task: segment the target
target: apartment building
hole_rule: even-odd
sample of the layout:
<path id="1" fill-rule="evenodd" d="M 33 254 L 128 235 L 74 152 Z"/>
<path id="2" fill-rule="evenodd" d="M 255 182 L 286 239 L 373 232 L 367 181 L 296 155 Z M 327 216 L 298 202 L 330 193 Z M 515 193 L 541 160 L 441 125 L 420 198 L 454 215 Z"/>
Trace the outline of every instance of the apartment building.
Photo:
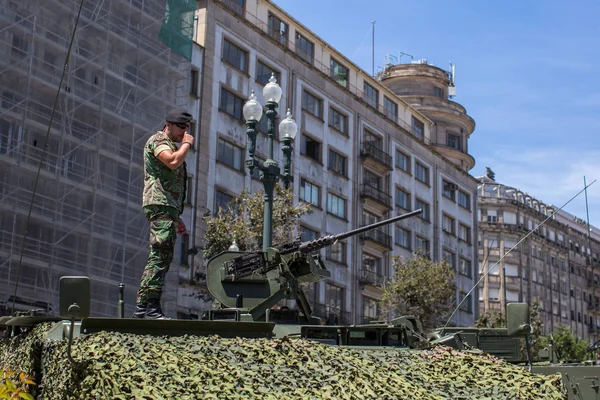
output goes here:
<path id="1" fill-rule="evenodd" d="M 185 57 L 164 44 L 157 36 L 164 35 L 165 1 L 143 0 L 84 1 L 69 61 L 52 123 L 51 116 L 80 2 L 73 0 L 0 0 L 0 131 L 0 313 L 10 312 L 14 303 L 16 310 L 36 308 L 57 313 L 58 278 L 65 275 L 87 275 L 91 278 L 92 314 L 98 316 L 116 316 L 119 283 L 125 283 L 126 314 L 132 312 L 141 273 L 147 259 L 148 225 L 141 210 L 143 179 L 142 149 L 149 135 L 163 127 L 165 112 L 176 105 L 199 111 L 199 99 L 189 96 L 194 84 L 198 85 L 199 69 L 193 75 L 190 60 L 202 66 L 201 48 L 197 46 L 194 57 Z M 164 296 L 172 311 L 175 307 L 178 283 L 176 278 Z M 191 51 L 191 22 L 187 28 L 180 24 L 175 43 L 184 44 L 184 28 L 190 32 L 187 51 Z M 194 209 L 190 192 L 190 204 L 184 215 L 189 227 L 193 227 Z M 190 177 L 195 175 L 196 162 L 193 157 L 188 161 Z"/>
<path id="2" fill-rule="evenodd" d="M 544 333 L 551 333 L 560 324 L 570 326 L 579 337 L 597 340 L 600 327 L 598 316 L 600 273 L 597 266 L 600 249 L 600 230 L 592 226 L 588 227 L 585 221 L 517 189 L 494 181 L 488 177 L 481 177 L 478 189 L 478 227 L 479 273 L 483 279 L 479 289 L 480 312 L 493 311 L 503 311 L 507 302 L 538 302 Z"/>
<path id="3" fill-rule="evenodd" d="M 308 296 L 316 315 L 324 317 L 337 314 L 341 323 L 363 323 L 380 317 L 377 303 L 384 281 L 392 276 L 392 256 L 410 257 L 419 248 L 426 250 L 434 260 L 444 259 L 457 270 L 457 304 L 474 285 L 477 254 L 475 243 L 476 193 L 477 181 L 467 173 L 475 162 L 467 152 L 469 135 L 474 131 L 474 123 L 463 107 L 448 98 L 451 85 L 448 72 L 428 64 L 388 66 L 385 76 L 372 77 L 278 6 L 267 0 L 200 0 L 198 4 L 198 24 L 197 41 L 205 50 L 199 124 L 198 206 L 215 213 L 245 187 L 257 192 L 263 187 L 257 175 L 249 175 L 244 166 L 247 138 L 241 109 L 253 90 L 263 106 L 262 89 L 273 73 L 284 92 L 277 111 L 282 115 L 289 108 L 299 127 L 293 150 L 293 188 L 297 198 L 312 205 L 313 213 L 302 218 L 300 228 L 303 240 L 345 231 L 415 209 L 424 209 L 420 216 L 346 240 L 321 252 L 332 277 L 309 288 Z M 454 319 L 454 324 L 467 325 L 473 324 L 479 302 L 467 297 Z M 256 151 L 259 157 L 266 158 L 266 120 L 264 116 L 260 125 Z M 282 166 L 281 143 L 276 142 L 275 159 Z M 200 241 L 205 226 L 198 219 L 196 229 Z M 455 136 L 449 146 L 450 134 Z"/>

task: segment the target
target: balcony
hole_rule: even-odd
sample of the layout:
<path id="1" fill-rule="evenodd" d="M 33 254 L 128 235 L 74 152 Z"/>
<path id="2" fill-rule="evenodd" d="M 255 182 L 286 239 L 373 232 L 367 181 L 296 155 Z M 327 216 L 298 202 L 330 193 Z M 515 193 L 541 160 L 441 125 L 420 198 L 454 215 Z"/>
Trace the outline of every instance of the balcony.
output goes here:
<path id="1" fill-rule="evenodd" d="M 392 250 L 392 237 L 387 232 L 384 228 L 377 228 L 360 234 L 359 238 L 365 241 L 369 241 L 379 245 L 387 249 Z M 363 224 L 364 227 L 367 224 Z"/>
<path id="2" fill-rule="evenodd" d="M 362 184 L 360 192 L 360 196 L 371 199 L 383 205 L 391 211 L 392 205 L 392 196 L 384 191 L 381 190 L 374 186 L 367 184 Z"/>
<path id="3" fill-rule="evenodd" d="M 393 161 L 391 156 L 377 146 L 370 142 L 363 142 L 360 153 L 361 157 L 366 157 L 364 158 L 370 159 L 389 170 L 393 170 Z"/>
<path id="4" fill-rule="evenodd" d="M 364 285 L 379 286 L 379 287 L 383 286 L 384 279 L 383 275 L 369 269 L 363 267 L 360 271 L 358 278 L 360 284 Z"/>

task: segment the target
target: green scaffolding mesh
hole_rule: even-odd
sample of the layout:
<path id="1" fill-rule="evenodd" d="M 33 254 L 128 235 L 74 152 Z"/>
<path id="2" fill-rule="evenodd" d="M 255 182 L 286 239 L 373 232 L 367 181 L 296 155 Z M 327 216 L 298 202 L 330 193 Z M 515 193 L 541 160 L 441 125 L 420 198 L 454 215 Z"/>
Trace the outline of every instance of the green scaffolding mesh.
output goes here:
<path id="1" fill-rule="evenodd" d="M 158 37 L 162 41 L 170 48 L 190 61 L 192 54 L 192 44 L 193 32 L 196 4 L 196 0 L 167 0 L 165 12 L 165 18 L 160 30 Z"/>

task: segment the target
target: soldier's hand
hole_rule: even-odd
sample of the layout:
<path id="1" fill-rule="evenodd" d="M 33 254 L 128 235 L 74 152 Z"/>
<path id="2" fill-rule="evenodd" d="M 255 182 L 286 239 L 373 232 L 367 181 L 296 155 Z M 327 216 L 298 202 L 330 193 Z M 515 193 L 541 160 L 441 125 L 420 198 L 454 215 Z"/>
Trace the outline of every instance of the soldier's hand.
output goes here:
<path id="1" fill-rule="evenodd" d="M 187 233 L 187 229 L 184 222 L 180 217 L 177 223 L 177 234 L 183 234 Z"/>
<path id="2" fill-rule="evenodd" d="M 190 146 L 193 147 L 194 143 L 194 137 L 191 135 L 187 133 L 187 130 L 184 134 L 182 141 L 182 143 L 190 143 Z"/>

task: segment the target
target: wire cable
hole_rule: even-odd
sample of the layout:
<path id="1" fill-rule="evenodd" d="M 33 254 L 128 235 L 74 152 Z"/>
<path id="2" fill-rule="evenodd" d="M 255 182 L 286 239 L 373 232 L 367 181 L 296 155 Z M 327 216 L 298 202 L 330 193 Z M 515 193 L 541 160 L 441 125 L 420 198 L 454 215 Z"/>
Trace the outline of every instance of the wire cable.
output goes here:
<path id="1" fill-rule="evenodd" d="M 80 0 L 79 8 L 69 44 L 63 69 L 54 101 L 46 134 L 44 148 L 42 153 L 37 171 L 30 204 L 27 216 L 18 265 L 12 304 L 11 313 L 12 315 L 14 313 L 16 300 L 19 284 L 24 250 L 28 235 L 30 220 L 39 181 L 42 166 L 48 151 L 49 137 L 53 122 L 62 86 L 67 70 L 70 56 L 79 22 L 84 0 Z"/>

